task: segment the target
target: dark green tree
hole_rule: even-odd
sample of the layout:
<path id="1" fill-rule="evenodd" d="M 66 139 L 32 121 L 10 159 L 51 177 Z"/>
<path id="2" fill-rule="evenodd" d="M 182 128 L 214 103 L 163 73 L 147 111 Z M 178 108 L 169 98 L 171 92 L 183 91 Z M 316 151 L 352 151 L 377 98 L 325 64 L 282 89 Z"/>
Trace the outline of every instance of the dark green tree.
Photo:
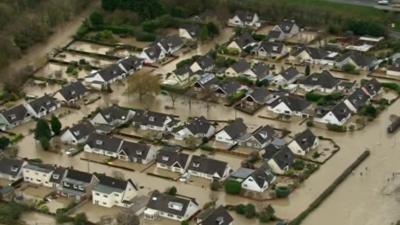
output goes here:
<path id="1" fill-rule="evenodd" d="M 94 11 L 89 17 L 89 19 L 90 23 L 94 26 L 100 26 L 104 24 L 104 19 L 102 14 L 97 11 Z"/>
<path id="2" fill-rule="evenodd" d="M 59 119 L 54 115 L 53 115 L 50 122 L 51 128 L 54 134 L 58 135 L 60 133 L 62 126 L 62 125 Z"/>
<path id="3" fill-rule="evenodd" d="M 74 225 L 86 225 L 88 221 L 87 218 L 86 214 L 84 213 L 80 213 L 76 215 L 73 222 Z"/>
<path id="4" fill-rule="evenodd" d="M 239 194 L 241 191 L 241 186 L 240 182 L 233 180 L 227 180 L 224 185 L 226 193 L 236 195 L 234 194 Z"/>
<path id="5" fill-rule="evenodd" d="M 40 140 L 40 138 L 44 137 L 48 139 L 52 138 L 51 137 L 51 131 L 47 121 L 43 119 L 38 119 L 36 123 L 36 127 L 34 132 L 34 136 L 36 140 Z"/>
<path id="6" fill-rule="evenodd" d="M 0 137 L 0 149 L 4 149 L 3 150 L 7 148 L 10 144 L 11 143 L 9 139 L 6 137 Z"/>
<path id="7" fill-rule="evenodd" d="M 310 74 L 310 66 L 308 63 L 305 68 L 305 76 L 309 76 Z"/>

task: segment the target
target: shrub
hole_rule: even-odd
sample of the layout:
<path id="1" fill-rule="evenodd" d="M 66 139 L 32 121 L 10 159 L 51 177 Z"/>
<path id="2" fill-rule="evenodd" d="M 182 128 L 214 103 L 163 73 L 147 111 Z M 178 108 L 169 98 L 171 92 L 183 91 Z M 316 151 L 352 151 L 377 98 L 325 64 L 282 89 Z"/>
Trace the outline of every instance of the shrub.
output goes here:
<path id="1" fill-rule="evenodd" d="M 345 64 L 342 68 L 343 71 L 347 73 L 354 74 L 358 74 L 358 71 L 357 71 L 355 66 L 351 64 Z"/>
<path id="2" fill-rule="evenodd" d="M 10 139 L 9 139 L 6 137 L 0 137 L 0 149 L 4 150 L 5 149 L 9 146 L 11 142 Z"/>
<path id="3" fill-rule="evenodd" d="M 246 206 L 242 204 L 240 204 L 236 206 L 235 207 L 236 214 L 237 213 L 241 215 L 244 215 L 246 211 Z"/>
<path id="4" fill-rule="evenodd" d="M 303 170 L 305 167 L 305 162 L 302 160 L 296 159 L 293 164 L 293 168 L 296 170 Z"/>
<path id="5" fill-rule="evenodd" d="M 220 182 L 216 180 L 213 180 L 210 184 L 210 189 L 213 191 L 218 191 L 222 186 Z"/>
<path id="6" fill-rule="evenodd" d="M 333 124 L 327 124 L 326 126 L 328 130 L 338 132 L 346 132 L 347 130 L 348 129 L 344 126 L 337 125 Z"/>
<path id="7" fill-rule="evenodd" d="M 249 204 L 246 205 L 245 210 L 245 214 L 246 218 L 250 219 L 253 218 L 257 216 L 257 213 L 254 205 L 249 203 Z"/>
<path id="8" fill-rule="evenodd" d="M 241 183 L 237 181 L 233 180 L 227 180 L 224 185 L 226 193 L 234 195 L 239 194 L 241 191 Z"/>
<path id="9" fill-rule="evenodd" d="M 174 186 L 173 186 L 167 190 L 166 194 L 170 195 L 175 196 L 177 192 L 177 188 Z"/>
<path id="10" fill-rule="evenodd" d="M 280 186 L 275 189 L 276 197 L 280 198 L 284 198 L 288 197 L 288 196 L 290 193 L 290 189 L 288 187 L 284 186 Z"/>

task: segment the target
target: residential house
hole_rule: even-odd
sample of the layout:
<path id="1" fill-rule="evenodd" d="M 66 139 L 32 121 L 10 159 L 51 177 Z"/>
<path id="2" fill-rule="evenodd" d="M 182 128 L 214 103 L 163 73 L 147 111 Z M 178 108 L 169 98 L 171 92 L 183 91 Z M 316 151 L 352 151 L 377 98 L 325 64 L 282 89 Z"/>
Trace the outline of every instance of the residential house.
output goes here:
<path id="1" fill-rule="evenodd" d="M 334 51 L 331 51 L 321 48 L 305 46 L 301 46 L 292 52 L 294 53 L 290 55 L 289 58 L 290 61 L 297 61 L 303 63 L 315 64 L 319 65 L 334 66 L 336 58 L 338 57 L 338 53 Z"/>
<path id="2" fill-rule="evenodd" d="M 240 105 L 243 107 L 252 107 L 257 108 L 257 107 L 265 105 L 267 101 L 269 94 L 267 90 L 267 89 L 261 87 L 257 87 L 252 90 L 240 101 Z"/>
<path id="3" fill-rule="evenodd" d="M 167 218 L 172 220 L 181 221 L 187 220 L 197 213 L 199 209 L 199 205 L 194 199 L 181 196 L 175 196 L 162 193 L 155 191 L 151 196 L 144 211 L 144 216 L 146 219 L 155 220 L 160 216 L 161 217 Z"/>
<path id="4" fill-rule="evenodd" d="M 189 155 L 185 153 L 179 152 L 177 148 L 168 146 L 159 150 L 156 159 L 157 167 L 163 169 L 169 170 L 173 172 L 177 172 L 181 174 L 184 174 L 186 170 L 187 164 L 189 159 Z"/>
<path id="5" fill-rule="evenodd" d="M 86 142 L 90 134 L 95 132 L 96 130 L 94 126 L 90 123 L 86 121 L 84 121 L 67 128 L 61 136 L 61 141 L 64 143 L 76 145 L 78 144 L 82 144 Z"/>
<path id="6" fill-rule="evenodd" d="M 290 67 L 282 71 L 276 76 L 273 79 L 272 83 L 276 84 L 277 85 L 287 85 L 292 84 L 298 80 L 303 75 L 294 67 Z"/>
<path id="7" fill-rule="evenodd" d="M 183 66 L 178 68 L 173 71 L 172 74 L 177 81 L 182 84 L 185 84 L 190 81 L 194 74 L 190 67 L 190 65 L 185 65 Z"/>
<path id="8" fill-rule="evenodd" d="M 9 180 L 10 181 L 16 181 L 22 178 L 23 178 L 22 168 L 28 163 L 23 160 L 7 158 L 3 158 L 1 159 L 0 160 L 0 178 Z"/>
<path id="9" fill-rule="evenodd" d="M 357 70 L 371 70 L 375 69 L 378 65 L 376 58 L 374 56 L 370 56 L 360 52 L 354 51 L 350 51 L 337 58 L 335 65 L 337 67 L 342 69 L 347 65 L 352 65 Z"/>
<path id="10" fill-rule="evenodd" d="M 28 110 L 24 105 L 18 105 L 14 107 L 13 108 L 4 110 L 0 114 L 0 130 L 4 130 L 11 129 L 17 126 L 30 120 L 31 119 L 31 115 Z"/>
<path id="11" fill-rule="evenodd" d="M 231 81 L 222 82 L 215 87 L 215 94 L 217 97 L 224 98 L 229 98 L 230 96 L 234 96 L 234 95 L 247 90 L 247 87 L 234 80 L 229 80 Z"/>
<path id="12" fill-rule="evenodd" d="M 159 40 L 158 43 L 158 44 L 165 53 L 171 55 L 173 54 L 183 47 L 184 44 L 181 38 L 177 35 L 171 35 L 173 36 L 168 36 Z"/>
<path id="13" fill-rule="evenodd" d="M 215 126 L 208 121 L 208 120 L 203 117 L 197 117 L 199 118 L 195 118 L 187 124 L 181 129 L 176 132 L 175 135 L 175 139 L 179 140 L 183 140 L 189 137 L 202 138 L 210 138 L 215 132 Z"/>
<path id="14" fill-rule="evenodd" d="M 243 189 L 252 191 L 257 192 L 263 192 L 267 190 L 276 179 L 276 177 L 269 166 L 267 165 L 262 165 L 262 166 L 254 171 L 243 181 L 241 185 Z"/>
<path id="15" fill-rule="evenodd" d="M 341 102 L 340 103 L 336 105 L 331 109 L 327 111 L 317 112 L 317 116 L 314 120 L 321 123 L 330 124 L 341 126 L 343 126 L 348 120 L 351 116 L 351 111 L 345 103 Z"/>
<path id="16" fill-rule="evenodd" d="M 386 75 L 391 76 L 399 77 L 400 75 L 400 59 L 396 59 L 398 60 L 395 60 L 392 64 L 388 66 L 386 71 Z"/>
<path id="17" fill-rule="evenodd" d="M 233 49 L 239 52 L 239 53 L 245 50 L 247 51 L 248 49 L 250 53 L 250 51 L 257 43 L 252 36 L 247 32 L 245 32 L 237 36 L 227 45 L 227 49 Z"/>
<path id="18" fill-rule="evenodd" d="M 283 43 L 279 42 L 274 42 L 266 40 L 262 40 L 253 50 L 254 54 L 255 54 L 259 57 L 263 58 L 267 58 L 278 59 L 283 57 L 289 53 L 288 49 Z"/>
<path id="19" fill-rule="evenodd" d="M 134 116 L 134 112 L 131 110 L 125 109 L 116 105 L 113 105 L 99 110 L 93 117 L 90 121 L 92 124 L 97 125 L 108 125 L 113 127 L 117 127 L 127 123 Z"/>
<path id="20" fill-rule="evenodd" d="M 239 10 L 237 11 L 236 11 L 233 17 L 228 20 L 228 25 L 236 27 L 247 27 L 258 28 L 261 26 L 261 22 L 259 17 L 257 13 L 248 11 Z"/>
<path id="21" fill-rule="evenodd" d="M 201 28 L 202 27 L 198 24 L 183 24 L 179 29 L 179 37 L 190 40 L 197 40 L 200 34 Z"/>
<path id="22" fill-rule="evenodd" d="M 47 164 L 45 164 L 34 162 L 28 162 L 23 166 L 22 171 L 23 177 L 25 182 L 28 182 L 33 184 L 40 185 L 48 187 L 53 187 L 53 183 L 51 182 L 51 178 L 53 173 L 55 169 L 55 166 Z"/>
<path id="23" fill-rule="evenodd" d="M 380 83 L 377 79 L 373 78 L 374 79 L 368 80 L 362 83 L 361 87 L 366 94 L 367 94 L 372 98 L 378 95 L 382 89 L 382 85 Z"/>
<path id="24" fill-rule="evenodd" d="M 357 88 L 352 94 L 346 98 L 343 102 L 353 113 L 356 113 L 361 109 L 368 104 L 370 100 L 370 96 L 365 93 L 362 88 Z"/>
<path id="25" fill-rule="evenodd" d="M 85 83 L 90 85 L 95 88 L 99 89 L 115 82 L 118 80 L 120 80 L 124 79 L 127 75 L 127 73 L 124 69 L 120 64 L 116 63 L 106 67 L 106 68 L 96 71 L 92 72 L 89 76 L 85 77 L 84 81 Z"/>
<path id="26" fill-rule="evenodd" d="M 296 35 L 300 32 L 300 28 L 299 27 L 295 22 L 294 20 L 285 20 L 280 23 L 281 24 L 276 25 L 272 28 L 272 32 L 274 33 L 270 33 L 271 35 L 272 40 L 277 40 L 281 41 L 287 39 L 288 39 Z"/>
<path id="27" fill-rule="evenodd" d="M 134 56 L 131 56 L 124 58 L 117 61 L 117 64 L 125 71 L 127 75 L 130 75 L 139 70 L 143 67 L 144 60 L 140 58 Z"/>
<path id="28" fill-rule="evenodd" d="M 55 98 L 49 96 L 49 95 L 45 95 L 41 97 L 34 100 L 30 102 L 25 106 L 27 109 L 28 113 L 34 117 L 39 118 L 43 117 L 53 112 L 58 109 L 61 105 Z"/>
<path id="29" fill-rule="evenodd" d="M 225 71 L 225 75 L 228 77 L 240 77 L 238 76 L 247 77 L 257 77 L 257 75 L 252 71 L 250 63 L 243 59 L 240 60 L 232 65 Z"/>
<path id="30" fill-rule="evenodd" d="M 52 186 L 52 188 L 56 190 L 60 190 L 62 187 L 62 181 L 65 176 L 67 169 L 63 167 L 55 167 L 55 168 L 52 173 L 49 181 Z"/>
<path id="31" fill-rule="evenodd" d="M 119 150 L 118 155 L 118 159 L 142 164 L 147 164 L 154 160 L 156 157 L 156 153 L 155 149 L 151 146 L 146 144 L 132 142 L 124 140 Z"/>
<path id="32" fill-rule="evenodd" d="M 305 99 L 304 98 L 291 95 L 281 95 L 267 103 L 267 109 L 272 112 L 277 114 L 291 116 L 309 117 L 310 115 L 308 108 L 309 109 L 311 105 L 311 103 Z"/>
<path id="33" fill-rule="evenodd" d="M 311 150 L 316 148 L 318 146 L 319 142 L 319 138 L 315 135 L 313 133 L 310 129 L 307 129 L 302 132 L 297 134 L 296 134 L 292 141 L 288 144 L 288 148 L 296 155 L 300 155 L 303 156 Z"/>
<path id="34" fill-rule="evenodd" d="M 111 136 L 95 133 L 91 133 L 88 138 L 84 147 L 84 151 L 88 153 L 92 153 L 111 157 L 116 158 L 118 157 L 120 148 L 122 144 L 123 140 L 119 138 Z"/>
<path id="35" fill-rule="evenodd" d="M 190 175 L 204 178 L 213 180 L 214 179 L 219 180 L 223 180 L 227 178 L 230 173 L 231 169 L 227 162 L 209 158 L 205 156 L 203 156 L 193 155 L 187 169 L 187 171 Z"/>
<path id="36" fill-rule="evenodd" d="M 260 127 L 252 133 L 244 135 L 238 140 L 239 145 L 245 147 L 249 148 L 258 149 L 260 150 L 266 146 L 273 141 L 273 139 L 277 137 L 277 134 L 274 128 L 268 125 Z"/>
<path id="37" fill-rule="evenodd" d="M 144 63 L 148 63 L 150 64 L 154 63 L 159 62 L 165 58 L 167 53 L 156 43 L 152 43 L 151 45 L 143 49 L 139 56 L 138 57 L 144 60 Z"/>
<path id="38" fill-rule="evenodd" d="M 314 91 L 318 91 L 323 93 L 327 93 L 329 94 L 335 92 L 338 88 L 337 86 L 340 82 L 340 80 L 332 75 L 329 71 L 324 70 L 320 73 L 314 73 L 305 77 L 297 83 L 299 83 L 299 87 L 306 91 L 307 92 Z"/>
<path id="39" fill-rule="evenodd" d="M 190 65 L 190 70 L 194 73 L 196 73 L 200 71 L 205 72 L 211 72 L 215 67 L 215 63 L 213 58 L 208 54 L 198 58 L 194 63 Z"/>
<path id="40" fill-rule="evenodd" d="M 206 74 L 201 75 L 200 79 L 194 83 L 194 91 L 200 92 L 200 91 L 209 89 L 213 89 L 219 82 L 218 78 L 214 75 L 216 74 L 208 73 L 204 73 Z"/>
<path id="41" fill-rule="evenodd" d="M 294 162 L 294 156 L 291 150 L 286 146 L 285 146 L 273 155 L 267 162 L 270 167 L 275 174 L 283 175 L 284 174 L 290 169 Z"/>
<path id="42" fill-rule="evenodd" d="M 87 94 L 87 90 L 85 86 L 80 82 L 74 82 L 62 87 L 53 97 L 59 101 L 67 103 L 73 103 L 85 96 Z"/>
<path id="43" fill-rule="evenodd" d="M 174 126 L 178 121 L 172 116 L 167 114 L 150 111 L 144 110 L 136 110 L 136 112 L 132 119 L 132 122 L 133 126 L 137 126 L 141 128 L 139 129 L 145 130 L 149 130 L 163 132 L 168 130 Z"/>
<path id="44" fill-rule="evenodd" d="M 233 225 L 234 220 L 227 209 L 222 206 L 220 206 L 217 208 L 209 207 L 199 214 L 196 219 L 196 223 L 199 225 Z"/>
<path id="45" fill-rule="evenodd" d="M 245 74 L 246 78 L 254 82 L 256 81 L 260 81 L 261 82 L 266 80 L 270 81 L 273 77 L 273 73 L 270 66 L 264 63 L 260 62 L 254 64 L 252 68 L 253 73 L 257 76 L 250 76 L 253 74 Z"/>
<path id="46" fill-rule="evenodd" d="M 233 146 L 237 144 L 239 138 L 246 134 L 247 128 L 248 127 L 244 124 L 242 119 L 236 119 L 236 120 L 232 122 L 226 126 L 220 131 L 217 133 L 215 137 L 216 141 L 226 144 L 230 146 Z"/>
<path id="47" fill-rule="evenodd" d="M 131 200 L 136 196 L 139 188 L 135 185 L 131 179 L 125 180 L 115 178 L 101 174 L 95 174 L 98 179 L 98 183 L 93 187 L 92 192 L 92 204 L 97 205 L 104 207 L 110 208 L 116 206 L 127 208 L 132 206 L 133 204 Z"/>
<path id="48" fill-rule="evenodd" d="M 91 197 L 93 187 L 98 183 L 98 179 L 95 175 L 88 173 L 72 169 L 67 169 L 62 180 L 62 184 L 59 188 L 58 193 L 69 198 L 74 198 L 77 202 Z"/>

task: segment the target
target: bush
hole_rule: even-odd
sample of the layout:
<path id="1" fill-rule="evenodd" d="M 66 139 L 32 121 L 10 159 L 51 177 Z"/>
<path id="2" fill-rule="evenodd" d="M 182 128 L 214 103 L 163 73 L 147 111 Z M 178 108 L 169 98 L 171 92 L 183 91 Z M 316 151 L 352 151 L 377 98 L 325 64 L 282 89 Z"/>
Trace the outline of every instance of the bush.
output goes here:
<path id="1" fill-rule="evenodd" d="M 4 150 L 5 149 L 11 144 L 10 138 L 9 140 L 7 137 L 0 137 L 0 149 Z"/>
<path id="2" fill-rule="evenodd" d="M 357 71 L 355 66 L 351 64 L 345 64 L 342 68 L 343 71 L 347 73 L 353 74 L 357 74 L 360 72 L 358 71 Z"/>
<path id="3" fill-rule="evenodd" d="M 360 111 L 360 114 L 364 116 L 367 116 L 372 118 L 376 118 L 378 114 L 378 111 L 374 106 L 370 105 L 366 105 L 368 106 L 364 106 Z"/>
<path id="4" fill-rule="evenodd" d="M 174 186 L 173 186 L 167 190 L 166 194 L 170 195 L 175 196 L 177 192 L 177 188 Z"/>
<path id="5" fill-rule="evenodd" d="M 244 215 L 246 211 L 246 206 L 242 204 L 238 204 L 240 205 L 235 206 L 235 212 L 241 215 Z"/>
<path id="6" fill-rule="evenodd" d="M 249 203 L 249 204 L 246 205 L 245 210 L 245 214 L 246 218 L 250 219 L 253 218 L 257 216 L 257 213 L 254 205 Z"/>
<path id="7" fill-rule="evenodd" d="M 227 180 L 224 185 L 225 189 L 225 192 L 229 194 L 236 195 L 240 193 L 241 191 L 241 183 L 237 181 L 233 180 Z"/>
<path id="8" fill-rule="evenodd" d="M 299 171 L 304 169 L 305 167 L 305 162 L 302 160 L 296 159 L 293 164 L 293 168 L 296 170 L 300 170 Z"/>
<path id="9" fill-rule="evenodd" d="M 181 225 L 189 225 L 189 222 L 185 220 L 181 222 Z"/>
<path id="10" fill-rule="evenodd" d="M 333 124 L 327 124 L 326 126 L 328 130 L 338 132 L 346 132 L 347 130 L 346 126 L 342 126 Z"/>
<path id="11" fill-rule="evenodd" d="M 288 197 L 288 196 L 290 193 L 290 189 L 288 187 L 284 186 L 280 186 L 275 189 L 276 197 L 279 198 L 284 198 Z"/>
<path id="12" fill-rule="evenodd" d="M 309 127 L 313 127 L 314 125 L 313 121 L 310 120 L 306 122 L 306 126 Z"/>
<path id="13" fill-rule="evenodd" d="M 210 188 L 212 191 L 216 191 L 220 190 L 220 189 L 222 186 L 220 182 L 216 180 L 213 180 L 210 184 Z"/>

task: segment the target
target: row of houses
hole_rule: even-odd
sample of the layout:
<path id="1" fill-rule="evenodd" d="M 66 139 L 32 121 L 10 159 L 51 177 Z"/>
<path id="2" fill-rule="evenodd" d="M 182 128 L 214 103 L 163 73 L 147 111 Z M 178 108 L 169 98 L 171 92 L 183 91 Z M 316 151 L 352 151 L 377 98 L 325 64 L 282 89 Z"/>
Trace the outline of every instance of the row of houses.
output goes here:
<path id="1" fill-rule="evenodd" d="M 95 173 L 93 174 L 73 169 L 31 161 L 22 160 L 16 159 L 4 158 L 0 160 L 0 178 L 12 181 L 22 180 L 35 185 L 39 185 L 53 189 L 59 195 L 79 201 L 86 199 L 92 198 L 93 204 L 99 205 L 105 207 L 114 207 L 112 206 L 129 207 L 133 204 L 131 201 L 137 194 L 138 189 L 136 184 L 130 179 L 126 180 L 119 179 L 104 175 Z"/>
<path id="2" fill-rule="evenodd" d="M 183 40 L 177 35 L 171 35 L 173 36 L 168 36 L 154 42 L 147 47 L 143 49 L 143 51 L 137 56 L 145 61 L 144 62 L 144 63 L 148 63 L 150 64 L 162 61 L 164 59 L 169 55 L 172 55 L 182 48 L 184 44 Z"/>

